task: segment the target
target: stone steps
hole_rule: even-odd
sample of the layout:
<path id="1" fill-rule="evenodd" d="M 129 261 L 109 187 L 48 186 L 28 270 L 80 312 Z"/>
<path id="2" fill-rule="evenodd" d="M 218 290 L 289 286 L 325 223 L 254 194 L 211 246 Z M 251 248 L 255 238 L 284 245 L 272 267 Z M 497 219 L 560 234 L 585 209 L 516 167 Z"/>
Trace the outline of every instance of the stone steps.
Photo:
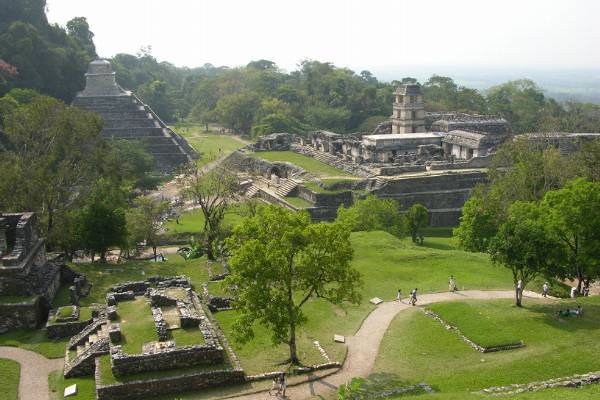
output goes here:
<path id="1" fill-rule="evenodd" d="M 259 192 L 259 188 L 256 186 L 252 184 L 247 190 L 244 195 L 248 198 L 253 198 Z"/>
<path id="2" fill-rule="evenodd" d="M 285 179 L 287 180 L 283 180 L 283 182 L 280 187 L 276 190 L 276 194 L 280 196 L 281 197 L 285 197 L 289 195 L 293 190 L 297 188 L 298 184 L 294 181 L 290 179 Z"/>

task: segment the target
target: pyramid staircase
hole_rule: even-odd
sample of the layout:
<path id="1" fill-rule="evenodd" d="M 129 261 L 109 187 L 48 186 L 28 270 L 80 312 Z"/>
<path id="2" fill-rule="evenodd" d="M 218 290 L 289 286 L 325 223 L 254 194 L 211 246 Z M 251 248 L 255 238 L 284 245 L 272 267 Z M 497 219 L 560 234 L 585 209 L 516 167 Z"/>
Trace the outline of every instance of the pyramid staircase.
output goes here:
<path id="1" fill-rule="evenodd" d="M 104 122 L 102 136 L 107 139 L 116 139 L 136 141 L 145 147 L 149 153 L 153 155 L 157 167 L 161 170 L 170 172 L 178 166 L 198 157 L 194 149 L 188 144 L 186 140 L 169 128 L 154 112 L 150 107 L 145 104 L 136 96 L 130 92 L 122 91 L 122 94 L 117 96 L 113 95 L 108 96 L 96 95 L 91 96 L 79 94 L 72 103 L 74 105 L 99 114 Z"/>

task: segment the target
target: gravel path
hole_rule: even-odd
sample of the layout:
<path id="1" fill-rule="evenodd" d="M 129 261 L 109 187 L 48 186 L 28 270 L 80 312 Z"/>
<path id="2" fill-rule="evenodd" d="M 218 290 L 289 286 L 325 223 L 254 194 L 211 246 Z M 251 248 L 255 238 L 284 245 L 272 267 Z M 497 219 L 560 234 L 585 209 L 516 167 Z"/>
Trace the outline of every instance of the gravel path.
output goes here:
<path id="1" fill-rule="evenodd" d="M 18 362 L 21 367 L 20 371 L 19 394 L 19 400 L 49 400 L 48 375 L 53 371 L 59 370 L 63 368 L 63 359 L 48 359 L 35 352 L 15 347 L 8 347 L 0 346 L 0 358 L 10 359 Z"/>
<path id="2" fill-rule="evenodd" d="M 382 303 L 370 313 L 354 336 L 346 337 L 348 352 L 346 360 L 342 368 L 335 373 L 322 379 L 317 375 L 308 375 L 304 381 L 288 388 L 286 394 L 289 399 L 298 400 L 320 395 L 325 395 L 338 388 L 342 384 L 349 382 L 353 377 L 362 376 L 367 377 L 373 368 L 378 352 L 381 340 L 395 316 L 400 312 L 410 308 L 405 299 L 402 303 L 394 301 Z M 467 291 L 437 293 L 418 296 L 418 305 L 455 300 L 470 299 L 498 299 L 513 298 L 514 291 L 486 291 L 471 290 Z M 266 392 L 230 397 L 234 399 L 255 400 L 263 400 L 269 397 Z M 543 298 L 539 294 L 525 290 L 524 297 L 535 298 Z"/>

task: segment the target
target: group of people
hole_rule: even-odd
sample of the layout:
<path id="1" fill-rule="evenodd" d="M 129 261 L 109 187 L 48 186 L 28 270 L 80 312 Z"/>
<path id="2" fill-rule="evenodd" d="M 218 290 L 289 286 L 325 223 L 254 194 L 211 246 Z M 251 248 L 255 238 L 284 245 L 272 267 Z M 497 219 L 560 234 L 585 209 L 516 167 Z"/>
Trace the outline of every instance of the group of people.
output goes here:
<path id="1" fill-rule="evenodd" d="M 558 311 L 558 316 L 567 317 L 572 315 L 579 316 L 583 316 L 583 310 L 582 308 L 579 304 L 576 309 L 568 309 L 562 310 L 562 309 Z"/>
<path id="2" fill-rule="evenodd" d="M 410 293 L 409 302 L 412 306 L 415 306 L 417 302 L 417 294 L 418 288 L 414 288 Z M 455 279 L 452 274 L 449 279 L 449 291 L 453 292 L 457 290 L 457 288 Z M 402 302 L 402 293 L 401 289 L 398 289 L 396 300 L 396 301 L 401 302 Z"/>

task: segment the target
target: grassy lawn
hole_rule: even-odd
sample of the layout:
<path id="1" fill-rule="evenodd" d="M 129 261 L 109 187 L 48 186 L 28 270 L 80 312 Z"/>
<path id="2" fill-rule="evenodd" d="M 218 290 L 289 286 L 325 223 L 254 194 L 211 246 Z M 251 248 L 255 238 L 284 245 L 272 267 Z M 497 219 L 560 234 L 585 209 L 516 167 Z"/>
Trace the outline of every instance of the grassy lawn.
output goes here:
<path id="1" fill-rule="evenodd" d="M 386 300 L 393 300 L 399 287 L 406 294 L 410 288 L 418 287 L 421 293 L 447 291 L 447 278 L 452 274 L 456 277 L 460 286 L 466 289 L 510 289 L 512 285 L 508 270 L 493 266 L 485 254 L 467 253 L 456 249 L 452 238 L 445 237 L 428 238 L 425 242 L 434 247 L 416 246 L 408 239 L 399 239 L 385 232 L 359 232 L 351 234 L 351 239 L 355 252 L 352 265 L 362 273 L 364 282 L 361 304 L 357 305 L 334 306 L 319 299 L 311 300 L 302 308 L 309 321 L 299 329 L 299 340 L 301 352 L 305 354 L 301 359 L 306 365 L 312 363 L 312 340 L 318 340 L 333 360 L 343 361 L 345 348 L 333 342 L 333 334 L 351 335 L 355 333 L 365 317 L 374 307 L 367 300 L 376 296 Z M 270 333 L 261 327 L 256 327 L 255 338 L 245 345 L 233 344 L 244 367 L 249 369 L 250 374 L 280 369 L 288 355 L 286 346 L 273 346 L 270 341 Z M 232 337 L 231 333 L 235 312 L 228 311 L 214 314 L 228 337 Z"/>
<path id="2" fill-rule="evenodd" d="M 354 176 L 346 172 L 323 163 L 313 158 L 297 153 L 290 151 L 269 151 L 254 153 L 251 156 L 273 162 L 277 161 L 280 162 L 290 162 L 302 168 L 308 172 L 318 176 Z"/>
<path id="3" fill-rule="evenodd" d="M 281 370 L 287 367 L 286 361 L 289 357 L 289 349 L 287 345 L 280 345 L 274 346 L 271 341 L 271 332 L 264 327 L 256 325 L 255 328 L 255 338 L 247 344 L 242 345 L 232 340 L 230 341 L 246 373 L 251 375 L 266 372 Z M 326 362 L 326 359 L 322 356 L 314 345 L 312 340 L 319 339 L 310 332 L 305 330 L 301 330 L 297 338 L 298 354 L 303 364 L 310 365 Z M 225 311 L 216 313 L 215 317 L 228 337 L 232 339 L 232 326 L 237 314 L 237 311 Z M 332 343 L 332 337 L 325 343 L 321 343 L 332 359 L 342 361 L 345 355 L 345 349 L 343 345 Z"/>
<path id="4" fill-rule="evenodd" d="M 164 276 L 185 275 L 189 277 L 196 288 L 201 288 L 201 284 L 208 279 L 208 273 L 206 267 L 206 258 L 195 259 L 187 261 L 175 253 L 167 255 L 168 261 L 164 262 L 156 263 L 148 261 L 130 261 L 120 264 L 102 264 L 98 263 L 74 264 L 70 264 L 70 267 L 77 271 L 85 274 L 93 285 L 89 296 L 81 300 L 81 304 L 85 306 L 94 303 L 105 303 L 105 297 L 107 292 L 112 285 L 128 281 L 135 281 L 144 280 L 151 276 Z M 68 287 L 63 287 L 59 293 L 59 297 L 65 302 L 68 302 Z"/>
<path id="5" fill-rule="evenodd" d="M 523 340 L 526 347 L 516 350 L 484 354 L 475 351 L 460 340 L 455 333 L 446 330 L 439 324 L 416 310 L 403 311 L 397 316 L 383 339 L 374 372 L 387 372 L 415 382 L 426 382 L 440 392 L 435 395 L 418 397 L 439 399 L 482 398 L 469 393 L 486 387 L 538 381 L 599 370 L 600 364 L 597 355 L 600 350 L 600 298 L 592 297 L 578 300 L 585 310 L 584 317 L 559 318 L 554 314 L 562 307 L 574 307 L 575 301 L 568 300 L 546 303 L 536 300 L 526 299 L 524 308 L 513 307 L 511 300 L 475 301 L 430 305 L 430 307 L 451 323 L 456 325 L 469 337 L 490 343 L 501 342 L 508 338 L 518 338 Z M 573 392 L 567 389 L 552 390 L 556 397 L 545 391 L 513 397 L 520 399 L 549 398 L 570 399 Z M 597 388 L 583 389 L 590 393 L 600 393 Z M 579 398 L 588 398 L 579 391 Z"/>
<path id="6" fill-rule="evenodd" d="M 225 134 L 219 134 L 213 131 L 206 132 L 202 125 L 187 127 L 175 127 L 176 132 L 182 135 L 201 156 L 197 163 L 200 166 L 205 165 L 211 157 L 215 157 L 219 158 L 245 146 L 245 143 L 231 135 Z"/>
<path id="7" fill-rule="evenodd" d="M 314 207 L 314 205 L 306 200 L 302 198 L 298 197 L 289 196 L 284 198 L 287 202 L 300 209 L 303 208 L 309 208 Z"/>
<path id="8" fill-rule="evenodd" d="M 0 380 L 0 393 L 2 393 L 2 398 L 8 400 L 17 400 L 18 396 L 18 391 L 20 368 L 20 364 L 12 360 L 4 359 L 0 358 L 0 377 L 3 377 Z"/>
<path id="9" fill-rule="evenodd" d="M 36 352 L 48 358 L 62 358 L 65 354 L 65 348 L 68 338 L 52 340 L 47 337 L 45 331 L 32 329 L 20 329 L 16 330 L 12 330 L 7 333 L 0 335 L 0 346 L 12 346 L 19 347 Z"/>
<path id="10" fill-rule="evenodd" d="M 64 379 L 63 375 L 61 370 L 50 373 L 49 380 L 50 398 L 52 400 L 62 400 L 64 391 L 65 388 L 73 384 L 77 384 L 78 394 L 69 398 L 67 399 L 80 400 L 96 400 L 94 376 Z"/>
<path id="11" fill-rule="evenodd" d="M 179 224 L 177 224 L 175 219 L 166 222 L 164 226 L 168 235 L 184 236 L 186 235 L 191 236 L 203 232 L 205 219 L 203 213 L 199 208 L 194 210 L 181 214 L 179 220 Z M 225 213 L 223 224 L 226 226 L 235 226 L 242 220 L 245 215 L 245 205 L 232 205 Z"/>
<path id="12" fill-rule="evenodd" d="M 317 184 L 317 182 L 311 181 L 307 181 L 302 184 L 302 185 L 316 193 L 338 193 L 343 192 L 350 191 L 350 189 L 337 189 L 333 190 L 329 188 L 330 184 L 325 183 L 328 179 L 324 179 L 323 182 L 325 186 L 326 187 L 322 187 Z M 343 181 L 341 180 L 333 180 L 336 181 Z"/>
<path id="13" fill-rule="evenodd" d="M 118 320 L 121 326 L 121 332 L 122 336 L 120 344 L 122 344 L 123 352 L 129 354 L 141 354 L 143 344 L 158 340 L 149 301 L 143 296 L 139 296 L 132 300 L 119 302 L 117 310 Z"/>

